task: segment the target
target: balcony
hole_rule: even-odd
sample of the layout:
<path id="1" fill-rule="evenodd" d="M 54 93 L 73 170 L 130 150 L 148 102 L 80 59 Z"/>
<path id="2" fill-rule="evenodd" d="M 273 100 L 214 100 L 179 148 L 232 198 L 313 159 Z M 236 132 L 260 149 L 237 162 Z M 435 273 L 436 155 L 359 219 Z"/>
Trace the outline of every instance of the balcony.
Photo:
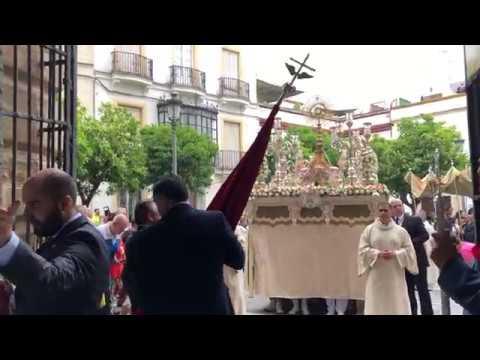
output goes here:
<path id="1" fill-rule="evenodd" d="M 112 73 L 118 77 L 127 80 L 131 80 L 135 81 L 137 78 L 141 82 L 145 82 L 150 83 L 153 78 L 153 61 L 139 54 L 118 51 L 114 51 L 112 54 Z"/>
<path id="2" fill-rule="evenodd" d="M 201 71 L 192 68 L 174 65 L 170 67 L 170 87 L 181 87 L 193 89 L 198 90 L 202 92 L 206 92 L 206 80 L 205 73 Z"/>
<path id="3" fill-rule="evenodd" d="M 246 82 L 239 80 L 239 79 L 223 77 L 219 79 L 219 96 L 221 97 L 234 98 L 242 100 L 248 102 L 249 100 L 249 84 Z"/>
<path id="4" fill-rule="evenodd" d="M 215 161 L 215 167 L 217 171 L 224 172 L 229 172 L 233 170 L 238 164 L 241 159 L 245 153 L 240 151 L 234 150 L 220 150 L 217 154 Z"/>

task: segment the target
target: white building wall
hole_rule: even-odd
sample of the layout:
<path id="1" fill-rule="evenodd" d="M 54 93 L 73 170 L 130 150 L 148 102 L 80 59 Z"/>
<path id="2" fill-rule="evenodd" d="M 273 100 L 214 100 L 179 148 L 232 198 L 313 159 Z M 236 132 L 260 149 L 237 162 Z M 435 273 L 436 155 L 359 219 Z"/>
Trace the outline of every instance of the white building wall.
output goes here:
<path id="1" fill-rule="evenodd" d="M 206 73 L 206 94 L 200 98 L 182 93 L 181 98 L 187 101 L 198 104 L 202 102 L 202 98 L 219 107 L 218 124 L 218 146 L 222 150 L 223 130 L 223 121 L 239 122 L 241 126 L 242 151 L 246 151 L 254 141 L 260 129 L 259 119 L 265 119 L 269 114 L 271 109 L 262 108 L 257 105 L 256 84 L 255 54 L 249 51 L 247 46 L 223 45 L 194 45 L 194 62 L 193 67 Z M 96 73 L 91 74 L 97 78 L 95 88 L 90 91 L 86 85 L 82 87 L 82 96 L 94 96 L 95 116 L 99 116 L 99 109 L 102 103 L 111 102 L 118 104 L 138 107 L 142 108 L 142 116 L 144 124 L 156 123 L 158 117 L 157 110 L 158 99 L 170 97 L 170 90 L 167 85 L 170 79 L 170 67 L 173 63 L 173 45 L 144 45 L 142 54 L 146 57 L 153 60 L 153 84 L 142 84 L 120 80 L 114 83 L 109 74 L 112 70 L 112 54 L 116 45 L 95 45 L 93 51 L 93 62 Z M 250 104 L 246 105 L 225 102 L 217 97 L 219 85 L 219 79 L 222 75 L 222 48 L 231 49 L 240 53 L 240 80 L 249 82 L 250 98 Z M 307 126 L 316 126 L 316 121 L 305 115 L 284 112 L 280 111 L 278 115 L 282 120 L 292 124 Z M 108 196 L 105 192 L 105 186 L 102 186 L 100 194 L 92 200 L 92 207 L 99 207 L 108 206 L 114 209 L 118 206 L 116 196 Z M 214 182 L 207 192 L 204 198 L 204 205 L 208 205 L 224 180 L 226 175 L 220 176 L 214 176 Z"/>
<path id="2" fill-rule="evenodd" d="M 112 68 L 112 57 L 111 53 L 114 51 L 115 45 L 95 45 L 94 54 L 94 60 L 95 70 L 105 72 L 111 72 Z"/>
<path id="3" fill-rule="evenodd" d="M 439 101 L 429 102 L 408 107 L 395 109 L 392 113 L 392 119 L 396 122 L 405 117 L 419 117 L 423 114 L 432 114 L 435 120 L 445 122 L 446 125 L 451 126 L 455 126 L 461 134 L 463 140 L 465 140 L 464 147 L 464 151 L 468 152 L 469 150 L 468 115 L 467 110 L 466 96 L 462 95 L 445 99 Z"/>
<path id="4" fill-rule="evenodd" d="M 100 85 L 96 83 L 95 90 L 95 117 L 98 118 L 100 117 L 100 113 L 99 111 L 102 104 L 102 103 L 106 103 L 111 102 L 111 96 L 109 92 Z"/>
<path id="5" fill-rule="evenodd" d="M 398 120 L 402 118 L 409 117 L 414 117 L 420 114 L 432 114 L 445 111 L 450 111 L 453 109 L 466 109 L 466 96 L 464 95 L 462 96 L 454 97 L 436 101 L 421 103 L 400 108 L 395 108 L 392 112 L 392 120 Z"/>
<path id="6" fill-rule="evenodd" d="M 431 114 L 435 120 L 443 122 L 448 126 L 455 126 L 464 141 L 464 151 L 468 153 L 469 149 L 468 117 L 466 99 L 466 95 L 461 95 L 446 98 L 442 100 L 421 103 L 399 108 L 394 108 L 391 113 L 378 114 L 355 119 L 353 129 L 363 127 L 365 122 L 369 122 L 373 125 L 388 124 L 390 121 L 390 116 L 393 123 L 396 124 L 402 119 L 407 117 L 414 118 L 420 118 L 424 114 Z M 394 125 L 391 131 L 389 130 L 375 134 L 387 138 L 398 138 L 398 126 Z"/>
<path id="7" fill-rule="evenodd" d="M 251 46 L 241 46 L 241 61 L 243 62 L 242 66 L 244 72 L 242 80 L 249 83 L 250 95 L 250 99 L 251 103 L 257 103 L 257 90 L 256 86 L 257 76 L 255 64 L 256 60 L 256 55 L 253 50 Z"/>
<path id="8" fill-rule="evenodd" d="M 195 59 L 196 65 L 198 70 L 205 72 L 206 76 L 206 93 L 210 95 L 218 95 L 219 80 L 217 80 L 221 77 L 222 67 L 222 47 L 218 45 L 206 45 L 198 46 L 198 44 L 195 48 Z"/>
<path id="9" fill-rule="evenodd" d="M 170 70 L 169 66 L 172 65 L 173 56 L 173 52 L 172 45 L 146 45 L 144 48 L 146 57 L 153 60 L 153 82 L 164 84 L 169 82 L 170 78 Z"/>
<path id="10" fill-rule="evenodd" d="M 362 128 L 363 128 L 365 123 L 371 123 L 372 126 L 377 125 L 386 124 L 390 122 L 390 117 L 388 113 L 386 114 L 376 114 L 371 116 L 354 119 L 353 129 Z"/>

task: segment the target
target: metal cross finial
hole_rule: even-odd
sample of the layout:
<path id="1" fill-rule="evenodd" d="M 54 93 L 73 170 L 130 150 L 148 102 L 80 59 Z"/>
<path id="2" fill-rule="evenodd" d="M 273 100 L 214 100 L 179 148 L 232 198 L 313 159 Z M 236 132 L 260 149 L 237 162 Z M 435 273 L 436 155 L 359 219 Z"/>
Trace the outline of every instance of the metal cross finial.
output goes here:
<path id="1" fill-rule="evenodd" d="M 297 78 L 300 79 L 312 78 L 313 76 L 304 71 L 302 73 L 303 67 L 311 71 L 316 71 L 315 69 L 306 65 L 306 62 L 311 54 L 307 54 L 303 62 L 300 62 L 293 58 L 290 58 L 290 60 L 300 65 L 297 71 L 294 66 L 287 63 L 285 64 L 290 74 L 293 76 L 290 82 L 284 86 L 283 92 L 279 100 L 280 103 L 288 92 L 294 91 L 295 89 L 293 86 L 293 84 Z"/>
<path id="2" fill-rule="evenodd" d="M 306 61 L 307 61 L 310 55 L 311 54 L 307 54 L 303 62 L 300 62 L 293 58 L 290 58 L 290 60 L 300 65 L 297 71 L 295 71 L 295 67 L 286 63 L 287 68 L 293 77 L 289 84 L 291 87 L 298 76 L 299 79 L 309 78 L 312 78 L 313 76 L 305 72 L 301 73 L 301 72 L 304 67 L 311 71 L 316 71 L 315 69 L 306 65 Z"/>

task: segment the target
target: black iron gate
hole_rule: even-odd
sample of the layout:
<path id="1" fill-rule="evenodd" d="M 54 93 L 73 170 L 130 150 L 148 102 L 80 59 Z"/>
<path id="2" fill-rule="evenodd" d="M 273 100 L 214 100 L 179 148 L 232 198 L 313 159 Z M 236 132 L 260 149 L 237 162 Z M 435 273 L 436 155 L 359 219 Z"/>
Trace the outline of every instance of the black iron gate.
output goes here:
<path id="1" fill-rule="evenodd" d="M 70 45 L 0 45 L 0 206 L 7 206 L 20 197 L 22 185 L 28 177 L 40 169 L 54 167 L 62 169 L 75 176 L 75 125 L 76 103 L 76 46 Z M 21 215 L 17 218 L 16 231 L 36 249 L 38 242 L 30 236 L 30 227 Z"/>

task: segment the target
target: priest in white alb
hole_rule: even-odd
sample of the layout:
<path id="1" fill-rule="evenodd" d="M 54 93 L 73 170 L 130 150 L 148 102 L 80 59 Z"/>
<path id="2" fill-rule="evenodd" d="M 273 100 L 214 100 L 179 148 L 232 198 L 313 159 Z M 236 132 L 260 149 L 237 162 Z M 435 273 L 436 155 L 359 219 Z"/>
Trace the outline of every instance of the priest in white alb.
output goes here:
<path id="1" fill-rule="evenodd" d="M 408 232 L 392 220 L 390 206 L 387 202 L 378 204 L 378 218 L 363 231 L 360 239 L 358 260 L 359 276 L 367 276 L 364 315 L 410 315 L 411 311 L 405 275 L 405 269 L 413 274 L 418 274 L 418 269 L 415 251 Z"/>

